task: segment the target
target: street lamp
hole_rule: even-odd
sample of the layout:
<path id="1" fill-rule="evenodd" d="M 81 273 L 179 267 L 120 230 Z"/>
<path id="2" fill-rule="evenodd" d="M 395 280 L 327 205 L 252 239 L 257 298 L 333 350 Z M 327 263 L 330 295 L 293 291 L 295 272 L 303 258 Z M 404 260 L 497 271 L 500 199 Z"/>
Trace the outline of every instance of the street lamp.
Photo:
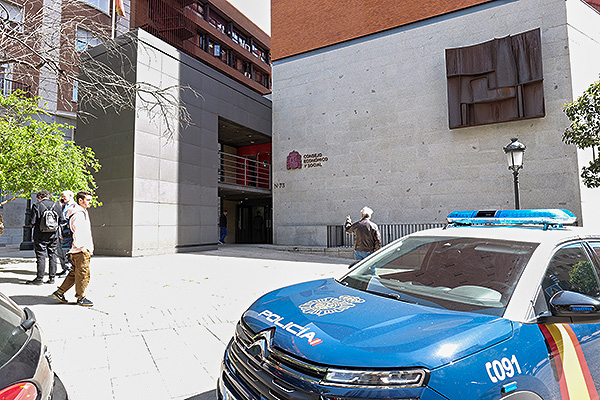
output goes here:
<path id="1" fill-rule="evenodd" d="M 506 146 L 503 149 L 507 157 L 508 169 L 512 170 L 514 178 L 515 205 L 515 209 L 520 209 L 519 192 L 519 186 L 518 177 L 519 171 L 523 165 L 523 156 L 526 146 L 518 141 L 518 138 L 511 138 L 511 143 Z"/>

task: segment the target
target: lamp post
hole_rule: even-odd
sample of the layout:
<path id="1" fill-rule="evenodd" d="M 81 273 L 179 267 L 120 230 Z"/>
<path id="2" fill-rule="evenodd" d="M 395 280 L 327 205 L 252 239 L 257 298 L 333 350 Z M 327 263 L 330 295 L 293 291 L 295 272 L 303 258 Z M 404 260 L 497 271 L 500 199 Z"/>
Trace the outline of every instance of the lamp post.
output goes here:
<path id="1" fill-rule="evenodd" d="M 520 209 L 519 190 L 518 174 L 523 165 L 523 156 L 526 146 L 518 141 L 518 138 L 511 138 L 511 142 L 505 147 L 503 149 L 507 157 L 508 169 L 512 170 L 514 178 L 515 207 L 515 209 Z"/>
<path id="2" fill-rule="evenodd" d="M 23 240 L 20 246 L 20 250 L 34 250 L 34 245 L 32 239 L 31 211 L 31 198 L 27 199 L 27 204 L 25 212 L 25 223 L 23 227 Z"/>

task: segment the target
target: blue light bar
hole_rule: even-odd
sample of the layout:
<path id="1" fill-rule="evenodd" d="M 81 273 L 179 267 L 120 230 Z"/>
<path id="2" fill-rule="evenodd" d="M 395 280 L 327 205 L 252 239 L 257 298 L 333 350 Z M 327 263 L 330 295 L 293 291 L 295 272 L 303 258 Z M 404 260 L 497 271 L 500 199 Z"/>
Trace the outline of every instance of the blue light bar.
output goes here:
<path id="1" fill-rule="evenodd" d="M 577 219 L 573 213 L 567 210 L 561 209 L 529 209 L 525 210 L 478 210 L 454 211 L 447 216 L 447 220 L 448 224 L 457 225 L 544 225 L 546 229 L 548 226 L 561 227 L 566 224 L 574 224 Z"/>

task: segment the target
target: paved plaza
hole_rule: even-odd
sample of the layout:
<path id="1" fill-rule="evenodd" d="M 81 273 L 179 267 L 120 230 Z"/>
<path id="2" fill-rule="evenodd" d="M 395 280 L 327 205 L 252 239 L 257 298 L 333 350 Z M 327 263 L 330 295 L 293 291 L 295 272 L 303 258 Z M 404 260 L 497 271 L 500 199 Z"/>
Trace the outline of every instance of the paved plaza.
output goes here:
<path id="1" fill-rule="evenodd" d="M 94 302 L 94 307 L 87 308 L 75 305 L 74 288 L 65 294 L 70 304 L 61 304 L 50 295 L 58 285 L 33 286 L 23 283 L 35 277 L 35 258 L 33 253 L 5 247 L 0 248 L 0 291 L 22 306 L 33 310 L 48 342 L 53 358 L 53 368 L 63 381 L 72 400 L 178 399 L 197 400 L 214 399 L 221 357 L 241 314 L 258 296 L 279 287 L 306 280 L 342 276 L 351 260 L 323 254 L 283 251 L 274 246 L 226 245 L 214 251 L 135 258 L 107 257 L 92 257 L 92 278 L 85 296 Z"/>

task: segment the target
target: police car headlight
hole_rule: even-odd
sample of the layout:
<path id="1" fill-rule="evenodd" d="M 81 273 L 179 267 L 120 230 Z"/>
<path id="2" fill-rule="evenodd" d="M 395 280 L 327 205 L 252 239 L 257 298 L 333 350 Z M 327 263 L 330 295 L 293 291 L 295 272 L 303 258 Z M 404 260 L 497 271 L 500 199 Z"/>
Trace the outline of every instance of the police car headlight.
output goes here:
<path id="1" fill-rule="evenodd" d="M 392 387 L 411 388 L 424 386 L 428 373 L 425 369 L 421 369 L 386 371 L 370 371 L 352 370 L 328 369 L 325 379 L 326 383 L 355 386 L 378 387 Z"/>

